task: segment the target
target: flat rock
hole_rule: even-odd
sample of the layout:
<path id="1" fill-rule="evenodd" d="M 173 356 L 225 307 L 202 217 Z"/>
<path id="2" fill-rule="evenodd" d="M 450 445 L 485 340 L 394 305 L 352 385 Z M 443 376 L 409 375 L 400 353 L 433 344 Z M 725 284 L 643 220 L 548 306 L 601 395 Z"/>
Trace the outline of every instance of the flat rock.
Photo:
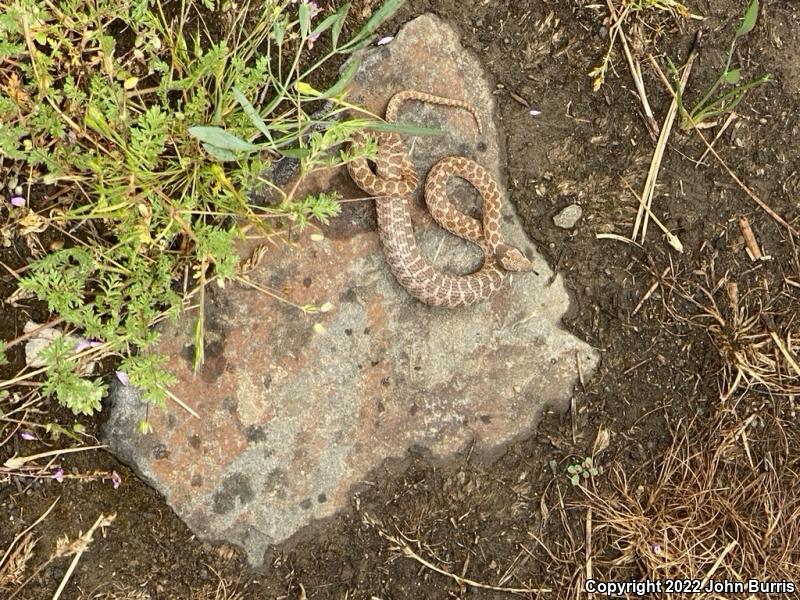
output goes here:
<path id="1" fill-rule="evenodd" d="M 153 432 L 142 436 L 133 430 L 146 411 L 135 390 L 117 385 L 105 433 L 112 450 L 162 493 L 179 516 L 203 539 L 228 541 L 243 546 L 252 564 L 259 565 L 268 546 L 283 541 L 316 519 L 327 518 L 346 506 L 356 486 L 387 458 L 406 456 L 410 447 L 425 446 L 435 457 L 446 458 L 474 441 L 476 452 L 487 452 L 530 433 L 546 405 L 566 406 L 580 367 L 587 378 L 597 363 L 595 351 L 560 328 L 560 319 L 570 303 L 563 285 L 528 241 L 508 201 L 504 211 L 505 238 L 524 249 L 535 265 L 535 273 L 516 274 L 490 302 L 459 310 L 426 307 L 413 299 L 392 278 L 380 250 L 371 201 L 353 201 L 323 232 L 322 242 L 301 234 L 297 244 L 273 247 L 251 277 L 284 300 L 242 286 L 210 291 L 206 303 L 206 361 L 197 374 L 193 373 L 192 315 L 165 329 L 159 347 L 178 379 L 171 391 L 200 415 L 196 419 L 172 402 L 165 411 L 149 411 Z M 407 24 L 390 44 L 366 51 L 350 98 L 381 114 L 391 93 L 408 88 L 468 100 L 482 112 L 482 136 L 467 111 L 412 102 L 402 108 L 400 120 L 444 129 L 446 135 L 408 140 L 421 176 L 438 157 L 450 154 L 471 156 L 501 178 L 501 151 L 492 119 L 493 93 L 477 59 L 462 48 L 454 31 L 435 16 L 425 15 Z M 480 251 L 440 230 L 418 205 L 414 218 L 421 245 L 439 267 L 467 273 L 480 265 Z M 364 196 L 341 171 L 315 184 L 341 189 L 347 198 Z M 479 207 L 478 197 L 464 182 L 453 181 L 451 190 L 469 211 Z M 294 306 L 329 302 L 335 307 L 329 312 L 305 315 Z"/>

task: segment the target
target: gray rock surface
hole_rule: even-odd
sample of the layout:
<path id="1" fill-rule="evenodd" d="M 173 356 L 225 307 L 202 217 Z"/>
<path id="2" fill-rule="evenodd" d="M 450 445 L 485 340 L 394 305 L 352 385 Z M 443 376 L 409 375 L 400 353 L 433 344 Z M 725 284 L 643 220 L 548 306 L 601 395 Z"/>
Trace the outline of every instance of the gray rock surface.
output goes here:
<path id="1" fill-rule="evenodd" d="M 531 257 L 536 273 L 517 274 L 490 302 L 460 310 L 428 308 L 410 297 L 393 279 L 380 252 L 371 201 L 345 203 L 347 211 L 324 229 L 322 242 L 303 234 L 296 246 L 274 246 L 251 277 L 296 305 L 332 303 L 333 311 L 307 316 L 289 304 L 250 289 L 230 285 L 224 290 L 210 290 L 206 311 L 206 362 L 196 376 L 192 370 L 192 316 L 165 330 L 159 347 L 178 379 L 172 391 L 201 415 L 198 420 L 172 403 L 166 411 L 151 411 L 152 434 L 135 435 L 135 423 L 144 416 L 144 406 L 132 389 L 117 386 L 105 436 L 115 453 L 162 493 L 179 516 L 202 538 L 228 541 L 244 547 L 252 564 L 260 564 L 267 546 L 283 541 L 302 527 L 347 507 L 353 488 L 388 457 L 403 457 L 411 446 L 425 446 L 437 457 L 448 457 L 474 440 L 476 451 L 490 451 L 531 432 L 546 405 L 567 403 L 578 375 L 577 360 L 588 377 L 596 365 L 597 353 L 562 329 L 559 322 L 570 301 L 562 283 L 528 241 L 509 203 L 504 210 L 504 234 Z M 406 87 L 471 101 L 483 114 L 484 134 L 479 137 L 470 115 L 463 110 L 408 103 L 399 119 L 445 129 L 445 137 L 420 137 L 408 141 L 421 176 L 441 155 L 470 155 L 500 177 L 501 153 L 492 119 L 493 97 L 478 60 L 461 48 L 456 33 L 434 16 L 424 15 L 407 24 L 390 44 L 366 52 L 350 98 L 381 114 L 391 93 Z M 414 223 L 424 249 L 440 267 L 466 273 L 480 266 L 479 251 L 440 230 L 418 205 Z M 352 198 L 364 196 L 342 172 L 306 185 L 339 188 Z M 467 209 L 479 206 L 477 195 L 463 182 L 453 181 L 451 192 L 463 197 Z"/>

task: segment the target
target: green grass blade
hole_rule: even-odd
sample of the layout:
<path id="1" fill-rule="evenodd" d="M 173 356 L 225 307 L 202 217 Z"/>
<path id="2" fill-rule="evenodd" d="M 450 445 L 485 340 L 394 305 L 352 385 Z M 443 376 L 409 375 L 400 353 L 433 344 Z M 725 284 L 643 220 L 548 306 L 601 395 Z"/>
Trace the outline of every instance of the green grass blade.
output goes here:
<path id="1" fill-rule="evenodd" d="M 301 2 L 298 7 L 300 31 L 302 39 L 305 39 L 309 36 L 311 19 L 310 14 L 310 5 L 305 2 Z"/>
<path id="2" fill-rule="evenodd" d="M 736 38 L 743 36 L 752 31 L 755 26 L 759 10 L 759 0 L 752 0 L 735 34 Z"/>
<path id="3" fill-rule="evenodd" d="M 234 87 L 232 89 L 233 95 L 255 127 L 271 142 L 273 141 L 269 128 L 255 108 L 238 88 Z"/>
<path id="4" fill-rule="evenodd" d="M 373 131 L 392 132 L 407 135 L 420 135 L 441 136 L 444 132 L 440 129 L 414 125 L 403 123 L 374 122 L 369 124 L 367 128 Z"/>
<path id="5" fill-rule="evenodd" d="M 337 48 L 338 40 L 351 5 L 349 2 L 342 6 L 336 14 L 339 16 L 339 20 L 334 23 L 331 31 L 332 41 L 332 45 L 335 50 Z"/>
<path id="6" fill-rule="evenodd" d="M 367 38 L 371 37 L 382 23 L 393 16 L 396 11 L 401 7 L 405 0 L 386 0 L 382 6 L 378 9 L 356 35 L 354 36 L 353 41 L 361 42 Z"/>
<path id="7" fill-rule="evenodd" d="M 195 126 L 187 129 L 190 134 L 198 140 L 226 150 L 248 152 L 261 150 L 260 146 L 252 144 L 221 128 L 213 126 Z"/>
<path id="8" fill-rule="evenodd" d="M 211 156 L 221 162 L 237 161 L 239 157 L 229 150 L 204 142 L 201 145 Z"/>
<path id="9" fill-rule="evenodd" d="M 346 65 L 342 74 L 336 82 L 327 90 L 322 95 L 323 98 L 328 98 L 338 96 L 343 93 L 355 75 L 360 65 L 360 58 L 353 57 Z"/>
<path id="10" fill-rule="evenodd" d="M 333 26 L 337 21 L 342 19 L 338 11 L 330 15 L 323 20 L 311 33 L 310 37 L 315 40 L 323 33 Z"/>

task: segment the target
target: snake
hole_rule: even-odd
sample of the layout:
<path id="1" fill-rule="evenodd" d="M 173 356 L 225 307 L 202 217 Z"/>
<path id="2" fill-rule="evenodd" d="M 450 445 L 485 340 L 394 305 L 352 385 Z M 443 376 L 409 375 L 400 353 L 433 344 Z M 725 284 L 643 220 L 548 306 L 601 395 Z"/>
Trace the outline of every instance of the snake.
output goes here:
<path id="1" fill-rule="evenodd" d="M 347 164 L 349 175 L 358 187 L 375 199 L 379 237 L 386 262 L 395 278 L 410 295 L 428 305 L 449 308 L 470 306 L 489 299 L 501 288 L 508 272 L 532 271 L 531 263 L 520 249 L 506 243 L 501 234 L 502 193 L 497 182 L 486 169 L 471 159 L 461 156 L 447 156 L 439 160 L 430 170 L 425 180 L 424 195 L 428 209 L 436 222 L 447 231 L 480 247 L 484 256 L 483 264 L 477 271 L 467 274 L 452 274 L 436 268 L 424 255 L 415 237 L 411 214 L 413 195 L 418 185 L 416 171 L 401 136 L 395 131 L 358 131 L 352 137 L 352 158 Z M 401 103 L 411 100 L 464 109 L 473 114 L 479 133 L 483 131 L 476 109 L 466 102 L 412 90 L 404 90 L 394 94 L 390 99 L 385 112 L 387 122 L 395 122 Z M 479 193 L 483 202 L 482 219 L 478 220 L 458 210 L 445 189 L 451 176 L 459 177 L 470 183 Z M 377 141 L 377 152 L 372 160 L 374 171 L 364 151 L 371 137 Z"/>

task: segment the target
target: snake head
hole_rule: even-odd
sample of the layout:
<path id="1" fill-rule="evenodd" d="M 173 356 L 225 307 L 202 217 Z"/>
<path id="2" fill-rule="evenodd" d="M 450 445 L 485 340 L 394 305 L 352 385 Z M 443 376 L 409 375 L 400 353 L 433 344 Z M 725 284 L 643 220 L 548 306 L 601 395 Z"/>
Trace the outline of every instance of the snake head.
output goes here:
<path id="1" fill-rule="evenodd" d="M 508 271 L 519 272 L 532 271 L 532 264 L 519 248 L 500 243 L 496 249 L 496 256 L 499 263 L 502 268 Z"/>

